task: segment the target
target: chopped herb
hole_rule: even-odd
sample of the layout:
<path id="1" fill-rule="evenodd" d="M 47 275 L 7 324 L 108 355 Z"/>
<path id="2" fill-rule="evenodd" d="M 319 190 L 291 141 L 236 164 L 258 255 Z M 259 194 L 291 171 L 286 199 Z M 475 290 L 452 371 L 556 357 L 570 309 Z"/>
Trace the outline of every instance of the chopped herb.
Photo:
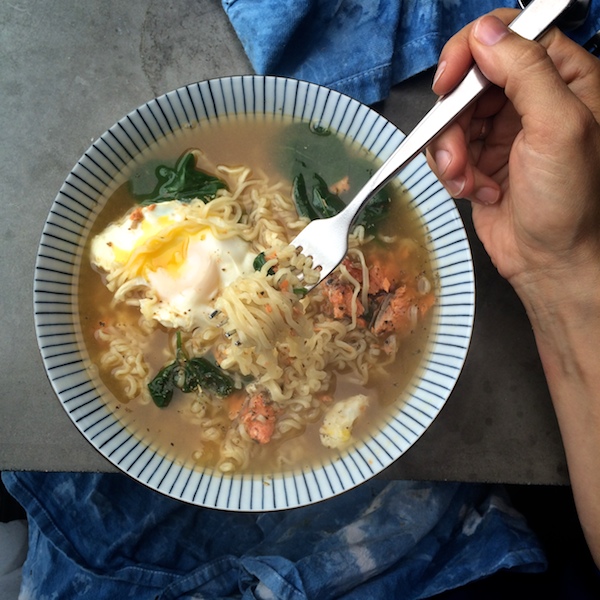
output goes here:
<path id="1" fill-rule="evenodd" d="M 331 135 L 331 131 L 327 128 L 316 123 L 309 125 L 311 132 L 319 136 L 323 136 L 323 137 Z"/>
<path id="2" fill-rule="evenodd" d="M 150 194 L 137 195 L 137 201 L 142 205 L 149 205 L 174 200 L 186 202 L 197 199 L 207 202 L 214 198 L 219 190 L 227 187 L 223 181 L 205 172 L 195 168 L 195 155 L 189 151 L 181 157 L 173 168 L 163 165 L 157 167 L 155 173 L 158 182 L 154 190 Z"/>
<path id="3" fill-rule="evenodd" d="M 267 261 L 266 260 L 265 253 L 261 251 L 255 258 L 253 262 L 253 267 L 255 271 L 260 271 Z M 274 275 L 275 271 L 272 266 L 267 273 L 269 275 Z"/>

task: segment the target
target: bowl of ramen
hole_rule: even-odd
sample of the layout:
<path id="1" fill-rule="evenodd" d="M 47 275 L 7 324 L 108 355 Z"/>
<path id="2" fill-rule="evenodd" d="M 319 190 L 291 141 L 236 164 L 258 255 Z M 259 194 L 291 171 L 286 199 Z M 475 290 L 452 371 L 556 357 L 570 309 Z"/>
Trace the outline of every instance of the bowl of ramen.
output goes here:
<path id="1" fill-rule="evenodd" d="M 381 472 L 414 444 L 441 411 L 460 373 L 468 348 L 474 316 L 474 277 L 468 241 L 456 207 L 420 156 L 370 202 L 350 233 L 348 255 L 338 269 L 308 294 L 305 286 L 317 274 L 310 260 L 294 251 L 289 242 L 311 220 L 336 214 L 403 139 L 403 134 L 378 113 L 348 97 L 321 86 L 285 78 L 240 75 L 186 86 L 146 103 L 122 119 L 91 145 L 68 175 L 53 204 L 42 234 L 35 271 L 35 326 L 42 357 L 56 395 L 76 427 L 98 451 L 121 470 L 154 490 L 193 504 L 229 510 L 268 511 L 305 505 L 340 494 Z"/>

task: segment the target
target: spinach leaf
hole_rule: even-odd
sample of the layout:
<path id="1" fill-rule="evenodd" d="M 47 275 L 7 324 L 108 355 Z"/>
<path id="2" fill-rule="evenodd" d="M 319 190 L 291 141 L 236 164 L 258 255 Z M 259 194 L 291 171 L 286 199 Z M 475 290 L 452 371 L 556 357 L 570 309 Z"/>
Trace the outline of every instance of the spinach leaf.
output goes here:
<path id="1" fill-rule="evenodd" d="M 301 173 L 294 178 L 292 186 L 292 196 L 299 216 L 307 218 L 311 220 L 329 217 L 333 216 L 339 212 L 345 207 L 345 203 L 336 195 L 330 191 L 326 182 L 321 176 L 316 173 L 313 174 L 313 179 L 317 182 L 313 185 L 310 196 L 308 192 L 303 174 Z"/>
<path id="2" fill-rule="evenodd" d="M 312 126 L 305 122 L 299 122 L 288 125 L 281 134 L 281 138 L 277 143 L 278 152 L 274 158 L 278 170 L 292 181 L 301 174 L 306 182 L 311 181 L 313 174 L 317 172 L 327 181 L 333 182 L 338 181 L 349 174 L 349 168 L 354 172 L 353 166 L 354 162 L 349 159 L 348 149 L 342 139 L 329 130 L 319 126 Z M 372 163 L 368 166 L 372 167 Z"/>
<path id="3" fill-rule="evenodd" d="M 137 195 L 137 201 L 142 205 L 149 205 L 173 200 L 190 201 L 197 198 L 207 202 L 214 198 L 219 190 L 227 187 L 223 181 L 205 172 L 195 168 L 195 155 L 189 151 L 179 159 L 173 169 L 164 165 L 157 166 L 155 173 L 158 181 L 154 190 L 150 194 Z"/>
<path id="4" fill-rule="evenodd" d="M 328 186 L 324 179 L 316 173 L 312 176 L 317 183 L 313 186 L 312 205 L 318 215 L 322 218 L 330 217 L 335 215 L 345 208 L 345 203 L 337 195 L 330 191 Z"/>
<path id="5" fill-rule="evenodd" d="M 391 202 L 391 198 L 384 188 L 380 191 L 369 201 L 356 221 L 356 225 L 363 225 L 367 231 L 371 230 L 373 228 L 380 222 L 386 218 L 389 212 Z"/>
<path id="6" fill-rule="evenodd" d="M 178 362 L 174 362 L 161 369 L 148 385 L 149 392 L 156 406 L 163 408 L 169 405 L 172 399 L 175 388 L 175 382 L 177 371 L 179 368 Z"/>
<path id="7" fill-rule="evenodd" d="M 373 173 L 373 161 L 354 152 L 344 140 L 325 127 L 310 125 L 304 122 L 291 123 L 285 130 L 281 142 L 282 150 L 277 156 L 278 166 L 282 173 L 289 173 L 292 184 L 292 197 L 299 215 L 312 220 L 337 214 L 353 196 L 367 181 Z M 391 194 L 386 186 L 367 205 L 357 220 L 357 225 L 363 225 L 367 230 L 371 230 L 387 216 L 391 202 Z M 337 182 L 346 177 L 350 178 L 351 190 L 335 195 L 329 191 L 329 187 L 325 182 Z M 314 181 L 313 187 L 309 189 L 310 181 Z"/>
<path id="8" fill-rule="evenodd" d="M 221 369 L 204 358 L 200 357 L 193 357 L 186 365 L 186 373 L 185 384 L 181 389 L 185 392 L 190 392 L 200 387 L 211 392 L 220 397 L 228 396 L 234 390 L 234 383 L 231 377 L 225 374 Z"/>
<path id="9" fill-rule="evenodd" d="M 339 196 L 331 192 L 324 178 L 315 172 L 312 177 L 315 181 L 310 201 L 303 175 L 299 174 L 294 179 L 292 187 L 292 195 L 298 214 L 311 220 L 335 216 L 345 208 L 346 204 Z M 391 202 L 391 198 L 384 188 L 370 200 L 355 223 L 364 226 L 366 230 L 370 230 L 387 216 Z M 255 265 L 255 269 L 260 270 Z"/>
<path id="10" fill-rule="evenodd" d="M 303 174 L 299 173 L 293 180 L 292 189 L 292 198 L 295 204 L 299 216 L 305 218 L 312 220 L 318 218 L 309 200 L 305 180 Z"/>
<path id="11" fill-rule="evenodd" d="M 193 392 L 200 387 L 221 397 L 229 395 L 233 391 L 234 382 L 224 371 L 204 358 L 200 357 L 189 358 L 182 345 L 181 333 L 177 331 L 177 346 L 175 360 L 161 369 L 148 385 L 149 392 L 156 406 L 163 408 L 169 405 L 171 401 L 176 387 L 185 393 Z"/>

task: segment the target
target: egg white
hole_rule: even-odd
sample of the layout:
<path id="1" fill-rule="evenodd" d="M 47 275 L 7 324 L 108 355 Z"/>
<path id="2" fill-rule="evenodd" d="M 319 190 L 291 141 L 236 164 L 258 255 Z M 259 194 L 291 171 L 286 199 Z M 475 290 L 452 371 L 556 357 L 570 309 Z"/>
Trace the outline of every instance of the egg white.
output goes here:
<path id="1" fill-rule="evenodd" d="M 331 448 L 341 448 L 349 444 L 352 440 L 352 429 L 356 420 L 364 413 L 369 403 L 368 397 L 363 394 L 358 394 L 339 401 L 329 408 L 325 414 L 322 424 L 319 431 L 322 445 Z"/>

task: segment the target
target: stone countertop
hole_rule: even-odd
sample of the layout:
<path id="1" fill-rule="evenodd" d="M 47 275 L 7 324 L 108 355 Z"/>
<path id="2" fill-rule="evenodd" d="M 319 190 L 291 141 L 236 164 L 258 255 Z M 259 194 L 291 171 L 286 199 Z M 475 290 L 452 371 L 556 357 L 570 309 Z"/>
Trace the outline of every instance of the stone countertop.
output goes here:
<path id="1" fill-rule="evenodd" d="M 252 73 L 252 68 L 218 0 L 182 0 L 176 3 L 145 0 L 84 3 L 71 0 L 49 3 L 19 0 L 0 4 L 0 35 L 2 106 L 0 113 L 0 180 L 3 214 L 0 224 L 2 298 L 0 316 L 0 470 L 115 471 L 115 467 L 94 450 L 72 424 L 48 382 L 37 346 L 33 320 L 33 275 L 37 248 L 46 216 L 65 177 L 89 145 L 120 118 L 153 97 L 189 83 L 214 77 Z M 468 203 L 457 202 L 472 242 L 476 273 L 477 297 L 475 328 L 467 361 L 456 387 L 441 413 L 421 439 L 381 476 L 393 478 L 552 484 L 569 483 L 563 448 L 528 319 L 511 287 L 497 274 L 472 231 Z M 404 131 L 410 130 L 436 100 L 430 90 L 430 72 L 395 87 L 388 100 L 374 107 Z"/>

